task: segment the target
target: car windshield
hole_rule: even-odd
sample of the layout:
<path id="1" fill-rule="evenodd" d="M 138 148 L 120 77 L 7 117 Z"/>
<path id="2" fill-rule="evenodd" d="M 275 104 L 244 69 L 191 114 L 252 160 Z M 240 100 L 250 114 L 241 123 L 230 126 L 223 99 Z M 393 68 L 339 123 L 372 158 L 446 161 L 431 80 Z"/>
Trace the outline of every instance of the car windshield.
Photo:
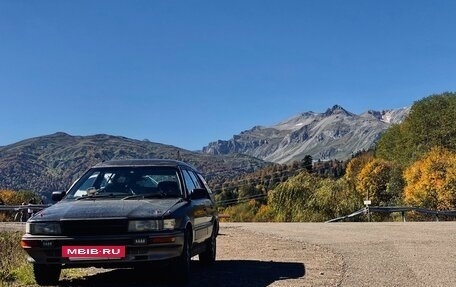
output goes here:
<path id="1" fill-rule="evenodd" d="M 80 179 L 75 183 L 67 194 L 66 199 L 75 199 L 116 198 L 141 199 L 157 197 L 181 197 L 182 193 L 178 175 L 178 169 L 171 167 L 117 167 L 113 168 L 95 168 L 90 170 Z"/>

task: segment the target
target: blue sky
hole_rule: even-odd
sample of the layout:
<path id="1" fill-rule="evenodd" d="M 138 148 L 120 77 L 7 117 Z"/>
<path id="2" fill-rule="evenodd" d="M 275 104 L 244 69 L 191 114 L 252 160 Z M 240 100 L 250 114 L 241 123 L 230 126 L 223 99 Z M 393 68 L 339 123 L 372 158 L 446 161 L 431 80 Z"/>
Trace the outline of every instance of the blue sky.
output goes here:
<path id="1" fill-rule="evenodd" d="M 0 147 L 28 138 L 62 131 L 74 135 L 111 134 L 169 144 L 192 150 L 199 149 L 211 141 L 224 139 L 256 125 L 271 125 L 305 111 L 323 112 L 337 103 L 353 113 L 361 113 L 369 109 L 383 109 L 403 107 L 431 94 L 456 90 L 456 1 L 387 0 L 383 1 L 348 0 L 250 1 L 171 1 L 36 1 L 0 0 Z"/>

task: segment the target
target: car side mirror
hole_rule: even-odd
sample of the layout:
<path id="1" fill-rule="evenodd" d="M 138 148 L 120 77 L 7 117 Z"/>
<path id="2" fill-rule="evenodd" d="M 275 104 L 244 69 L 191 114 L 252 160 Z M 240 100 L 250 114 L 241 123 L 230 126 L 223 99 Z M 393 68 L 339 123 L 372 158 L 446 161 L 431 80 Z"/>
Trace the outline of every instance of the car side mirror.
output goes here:
<path id="1" fill-rule="evenodd" d="M 206 189 L 200 188 L 196 188 L 194 189 L 193 189 L 191 194 L 190 195 L 190 199 L 193 199 L 191 200 L 210 198 L 208 193 Z"/>
<path id="2" fill-rule="evenodd" d="M 64 191 L 54 191 L 53 193 L 52 191 L 51 199 L 54 201 L 59 201 L 65 196 L 66 192 Z"/>

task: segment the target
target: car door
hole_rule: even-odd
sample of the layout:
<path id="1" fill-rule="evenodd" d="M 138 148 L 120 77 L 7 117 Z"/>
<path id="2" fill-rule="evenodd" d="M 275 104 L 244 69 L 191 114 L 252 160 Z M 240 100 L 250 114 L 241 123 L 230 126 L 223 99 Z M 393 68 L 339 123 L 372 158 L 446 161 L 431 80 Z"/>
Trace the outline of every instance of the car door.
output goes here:
<path id="1" fill-rule="evenodd" d="M 194 241 L 199 242 L 204 241 L 207 237 L 207 230 L 206 217 L 205 204 L 204 199 L 192 199 L 191 206 L 192 204 L 193 226 L 193 235 Z M 190 197 L 192 192 L 196 188 L 198 188 L 198 184 L 194 182 L 191 175 L 191 171 L 185 169 L 182 170 L 185 186 Z"/>
<path id="2" fill-rule="evenodd" d="M 213 203 L 210 197 L 209 190 L 203 182 L 195 171 L 189 171 L 190 176 L 195 184 L 196 188 L 200 189 L 205 190 L 206 197 L 202 198 L 201 202 L 204 207 L 203 208 L 204 218 L 202 218 L 202 223 L 204 226 L 200 235 L 206 239 L 210 237 L 212 233 L 212 229 L 214 225 L 213 223 L 215 218 L 214 217 L 215 212 Z"/>
<path id="3" fill-rule="evenodd" d="M 206 214 L 206 218 L 205 222 L 207 223 L 208 227 L 208 236 L 212 236 L 213 228 L 218 226 L 219 225 L 215 224 L 217 220 L 217 211 L 215 205 L 214 197 L 212 192 L 207 183 L 202 175 L 196 172 L 195 171 L 195 175 L 202 188 L 206 190 L 208 194 L 209 198 L 204 200 Z"/>

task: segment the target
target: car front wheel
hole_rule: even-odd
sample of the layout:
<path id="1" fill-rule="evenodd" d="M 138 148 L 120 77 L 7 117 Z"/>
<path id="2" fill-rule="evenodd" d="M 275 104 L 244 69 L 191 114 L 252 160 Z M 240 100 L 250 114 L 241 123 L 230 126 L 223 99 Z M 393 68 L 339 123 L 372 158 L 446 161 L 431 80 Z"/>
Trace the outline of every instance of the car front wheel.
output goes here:
<path id="1" fill-rule="evenodd" d="M 61 271 L 61 265 L 33 264 L 33 270 L 36 283 L 43 286 L 57 285 L 57 284 L 59 280 Z"/>
<path id="2" fill-rule="evenodd" d="M 214 228 L 211 236 L 206 242 L 206 248 L 204 252 L 200 254 L 199 255 L 199 260 L 202 264 L 206 265 L 210 264 L 214 262 L 216 258 L 216 237 L 217 233 L 216 228 Z"/>
<path id="3" fill-rule="evenodd" d="M 187 230 L 184 237 L 184 244 L 182 253 L 177 259 L 175 264 L 176 272 L 177 277 L 175 279 L 180 283 L 188 283 L 190 276 L 190 268 L 191 258 L 192 250 L 191 252 L 192 242 L 191 231 Z"/>

